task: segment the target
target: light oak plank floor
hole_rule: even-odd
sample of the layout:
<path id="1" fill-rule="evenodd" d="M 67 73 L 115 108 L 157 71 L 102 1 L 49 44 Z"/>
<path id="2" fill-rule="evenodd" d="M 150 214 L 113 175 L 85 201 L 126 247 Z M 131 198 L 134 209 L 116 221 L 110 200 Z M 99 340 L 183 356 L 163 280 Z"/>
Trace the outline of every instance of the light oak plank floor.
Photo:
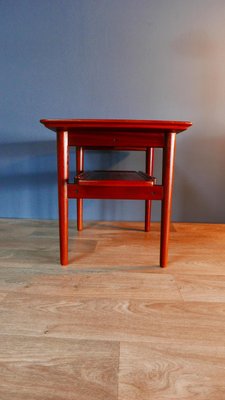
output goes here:
<path id="1" fill-rule="evenodd" d="M 159 224 L 152 224 L 151 233 L 143 232 L 143 223 L 90 222 L 85 224 L 85 229 L 77 234 L 75 224 L 71 222 L 69 250 L 70 266 L 64 267 L 59 266 L 58 235 L 57 221 L 10 220 L 2 219 L 0 223 L 0 400 L 172 400 L 225 400 L 225 225 L 191 224 L 171 224 L 170 256 L 168 268 L 162 269 L 158 266 L 159 254 Z"/>

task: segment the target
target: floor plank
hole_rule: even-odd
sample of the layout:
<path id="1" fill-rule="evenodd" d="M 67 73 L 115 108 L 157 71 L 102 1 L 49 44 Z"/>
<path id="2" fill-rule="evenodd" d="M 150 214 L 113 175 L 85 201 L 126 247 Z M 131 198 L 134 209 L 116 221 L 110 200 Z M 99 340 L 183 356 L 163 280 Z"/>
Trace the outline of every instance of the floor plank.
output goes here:
<path id="1" fill-rule="evenodd" d="M 45 295 L 29 294 L 25 290 L 20 292 L 10 293 L 0 302 L 1 324 L 1 333 L 10 335 L 41 336 L 46 335 L 50 337 L 96 340 L 122 340 L 150 342 L 162 342 L 166 339 L 169 340 L 186 341 L 186 343 L 204 343 L 210 345 L 217 342 L 225 346 L 225 337 L 222 328 L 225 317 L 224 303 L 217 303 L 170 301 L 156 301 L 143 299 L 119 299 L 86 297 L 81 299 L 75 295 L 71 296 Z"/>
<path id="2" fill-rule="evenodd" d="M 184 343 L 178 346 L 175 341 L 173 344 L 162 343 L 158 344 L 148 343 L 121 343 L 120 358 L 119 400 L 164 400 L 162 399 L 185 400 L 193 399 L 200 400 L 204 400 L 208 399 L 221 400 L 225 397 L 225 382 L 224 378 L 225 364 L 225 347 L 215 346 L 210 347 L 206 346 L 188 346 Z"/>
<path id="3" fill-rule="evenodd" d="M 158 300 L 162 301 L 182 300 L 182 297 L 173 276 L 168 274 L 164 275 L 155 273 L 156 274 L 146 274 L 140 273 L 128 274 L 124 272 L 93 273 L 89 272 L 89 273 L 59 276 L 49 276 L 47 280 L 45 276 L 37 276 L 22 290 L 26 293 L 35 294 L 39 296 L 47 294 L 51 294 L 55 295 L 56 288 L 59 287 L 58 296 L 60 297 L 73 296 L 77 298 L 81 298 L 85 297 L 89 298 L 130 299 L 139 299 Z"/>
<path id="4" fill-rule="evenodd" d="M 195 301 L 200 302 L 198 301 L 213 302 L 225 302 L 225 280 L 223 275 L 191 275 L 184 274 L 186 275 L 181 275 L 175 276 L 176 281 L 182 296 L 185 301 Z"/>
<path id="5" fill-rule="evenodd" d="M 27 399 L 38 400 L 42 399 L 49 400 L 85 400 L 104 400 L 106 399 L 113 400 L 117 399 L 117 384 L 119 344 L 114 342 L 107 342 L 66 340 L 50 338 L 38 338 L 18 336 L 8 336 L 0 335 L 0 398 L 6 400 L 18 400 Z"/>

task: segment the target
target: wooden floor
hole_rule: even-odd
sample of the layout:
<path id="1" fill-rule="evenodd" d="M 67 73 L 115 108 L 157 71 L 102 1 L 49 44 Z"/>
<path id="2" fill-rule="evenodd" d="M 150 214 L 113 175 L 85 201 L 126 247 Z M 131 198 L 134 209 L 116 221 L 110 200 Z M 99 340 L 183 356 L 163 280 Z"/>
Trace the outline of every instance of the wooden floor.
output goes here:
<path id="1" fill-rule="evenodd" d="M 0 400 L 7 400 L 201 400 L 225 400 L 225 225 L 175 224 L 171 225 L 171 235 L 169 265 L 167 269 L 162 269 L 158 266 L 159 254 L 159 224 L 153 224 L 151 233 L 142 232 L 143 223 L 86 223 L 84 231 L 76 233 L 75 223 L 70 226 L 70 267 L 59 266 L 57 222 L 22 220 L 2 220 L 0 225 Z"/>

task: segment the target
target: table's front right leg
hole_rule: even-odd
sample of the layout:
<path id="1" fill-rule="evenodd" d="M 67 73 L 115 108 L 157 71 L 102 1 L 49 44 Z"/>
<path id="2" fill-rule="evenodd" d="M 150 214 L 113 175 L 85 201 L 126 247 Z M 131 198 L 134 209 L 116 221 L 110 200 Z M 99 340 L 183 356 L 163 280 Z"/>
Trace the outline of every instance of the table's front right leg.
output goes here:
<path id="1" fill-rule="evenodd" d="M 68 205 L 67 186 L 69 174 L 69 162 L 68 139 L 68 131 L 57 131 L 57 155 L 58 177 L 58 196 L 59 218 L 59 225 L 60 247 L 60 257 L 61 265 L 68 265 Z"/>
<path id="2" fill-rule="evenodd" d="M 169 132 L 166 137 L 166 142 L 165 146 L 163 150 L 163 198 L 162 202 L 161 223 L 161 228 L 160 251 L 160 267 L 167 267 L 168 255 L 169 238 L 170 226 L 170 222 L 172 203 L 172 193 L 173 185 L 174 165 L 175 156 L 176 138 L 176 132 Z"/>

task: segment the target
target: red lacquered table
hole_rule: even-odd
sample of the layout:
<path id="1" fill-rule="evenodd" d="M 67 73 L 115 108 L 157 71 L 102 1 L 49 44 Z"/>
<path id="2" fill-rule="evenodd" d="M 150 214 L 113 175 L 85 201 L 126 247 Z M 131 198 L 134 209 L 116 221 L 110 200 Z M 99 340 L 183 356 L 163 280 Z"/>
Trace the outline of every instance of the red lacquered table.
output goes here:
<path id="1" fill-rule="evenodd" d="M 62 265 L 68 265 L 68 198 L 77 199 L 77 229 L 82 231 L 83 199 L 124 199 L 145 200 L 145 230 L 150 231 L 151 200 L 158 200 L 162 202 L 161 214 L 160 267 L 166 267 L 168 258 L 168 249 L 172 196 L 174 161 L 175 154 L 176 134 L 186 130 L 191 126 L 191 122 L 142 120 L 108 120 L 78 119 L 42 119 L 41 123 L 57 133 L 58 193 L 59 215 L 60 249 L 60 259 Z M 143 150 L 146 155 L 146 165 L 145 172 L 139 171 L 84 171 L 84 151 L 92 149 L 131 150 Z M 162 184 L 158 184 L 153 176 L 154 154 L 154 148 L 163 148 L 162 175 Z M 76 148 L 76 175 L 74 181 L 69 182 L 69 150 L 71 146 Z"/>

